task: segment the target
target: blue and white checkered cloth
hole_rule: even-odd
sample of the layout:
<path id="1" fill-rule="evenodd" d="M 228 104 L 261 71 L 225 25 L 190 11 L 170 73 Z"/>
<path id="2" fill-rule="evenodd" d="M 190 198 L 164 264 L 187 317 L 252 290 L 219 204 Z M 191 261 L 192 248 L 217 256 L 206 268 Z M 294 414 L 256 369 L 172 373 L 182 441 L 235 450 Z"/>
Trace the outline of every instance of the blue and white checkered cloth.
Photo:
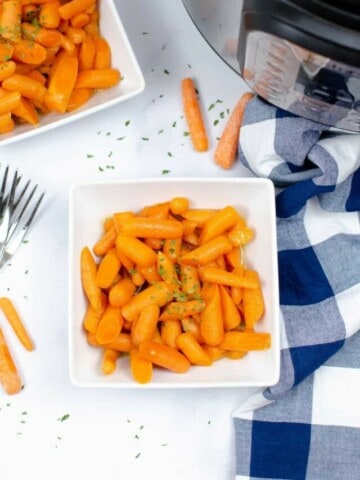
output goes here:
<path id="1" fill-rule="evenodd" d="M 327 127 L 280 110 L 255 97 L 247 106 L 241 132 L 239 151 L 240 161 L 256 175 L 270 178 L 278 189 L 276 198 L 281 321 L 281 370 L 279 383 L 273 387 L 259 390 L 233 413 L 236 438 L 236 479 L 360 480 L 360 225 L 359 221 L 360 199 L 360 134 L 330 133 Z"/>

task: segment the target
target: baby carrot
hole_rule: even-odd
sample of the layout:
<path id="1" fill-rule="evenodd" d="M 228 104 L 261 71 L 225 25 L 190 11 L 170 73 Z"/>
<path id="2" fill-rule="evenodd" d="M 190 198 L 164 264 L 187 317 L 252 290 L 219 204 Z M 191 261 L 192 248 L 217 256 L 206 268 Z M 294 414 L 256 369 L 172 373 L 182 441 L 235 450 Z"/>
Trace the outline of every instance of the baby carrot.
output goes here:
<path id="1" fill-rule="evenodd" d="M 132 280 L 128 277 L 126 277 L 121 279 L 113 285 L 109 292 L 109 302 L 114 306 L 123 306 L 127 304 L 130 300 L 132 296 L 135 291 L 136 287 Z"/>
<path id="2" fill-rule="evenodd" d="M 1 114 L 13 111 L 19 105 L 21 97 L 19 93 L 20 92 L 9 92 L 0 98 L 0 114 Z"/>
<path id="3" fill-rule="evenodd" d="M 233 165 L 235 161 L 238 148 L 241 124 L 242 124 L 245 110 L 247 104 L 255 95 L 247 91 L 240 99 L 231 113 L 215 150 L 214 158 L 216 163 L 221 167 L 225 169 L 230 169 Z"/>
<path id="4" fill-rule="evenodd" d="M 86 13 L 79 13 L 71 18 L 70 21 L 72 27 L 80 28 L 84 27 L 89 23 L 90 19 L 89 15 Z"/>
<path id="5" fill-rule="evenodd" d="M 182 292 L 189 298 L 198 298 L 200 294 L 200 288 L 201 290 L 200 284 L 197 267 L 190 265 L 180 265 L 180 279 L 182 288 Z"/>
<path id="6" fill-rule="evenodd" d="M 116 350 L 108 349 L 110 348 L 105 348 L 103 352 L 103 355 L 101 367 L 103 373 L 107 375 L 112 373 L 115 371 L 116 367 L 116 362 L 120 355 L 120 352 Z"/>
<path id="7" fill-rule="evenodd" d="M 85 293 L 88 299 L 92 306 L 96 310 L 101 310 L 103 303 L 102 298 L 102 294 L 101 290 L 97 285 L 95 281 L 96 274 L 97 268 L 95 261 L 88 247 L 84 247 L 81 251 L 80 258 L 81 282 Z"/>
<path id="8" fill-rule="evenodd" d="M 259 321 L 262 316 L 264 312 L 265 306 L 261 285 L 258 273 L 254 270 L 245 270 L 243 275 L 247 278 L 250 278 L 255 280 L 257 284 L 256 288 L 252 289 L 244 289 L 243 292 L 242 299 L 243 311 L 245 323 L 247 327 L 252 327 Z"/>
<path id="9" fill-rule="evenodd" d="M 164 321 L 168 320 L 181 319 L 201 312 L 205 309 L 205 304 L 202 299 L 198 300 L 192 300 L 185 302 L 171 302 L 167 304 L 160 316 L 160 320 Z"/>
<path id="10" fill-rule="evenodd" d="M 52 111 L 61 113 L 65 113 L 76 81 L 78 70 L 78 59 L 79 58 L 65 54 L 58 58 L 55 66 L 52 71 L 48 88 L 44 98 L 45 105 Z"/>
<path id="11" fill-rule="evenodd" d="M 15 73 L 7 78 L 2 82 L 2 88 L 8 91 L 17 92 L 26 97 L 32 100 L 42 103 L 44 99 L 46 92 L 46 87 L 36 80 L 21 74 Z"/>
<path id="12" fill-rule="evenodd" d="M 188 333 L 183 333 L 176 338 L 176 344 L 179 349 L 189 360 L 193 365 L 206 366 L 212 365 L 212 361 L 206 352 L 191 333 L 187 332 Z"/>
<path id="13" fill-rule="evenodd" d="M 219 257 L 221 255 L 228 253 L 233 249 L 232 245 L 228 239 L 224 235 L 220 235 L 215 237 L 196 248 L 182 255 L 179 260 L 180 264 L 195 265 L 205 265 Z"/>
<path id="14" fill-rule="evenodd" d="M 130 235 L 138 237 L 147 238 L 174 239 L 181 237 L 183 233 L 183 224 L 179 221 L 170 219 L 147 217 L 135 217 L 125 222 L 123 226 L 122 233 L 126 235 Z"/>
<path id="15" fill-rule="evenodd" d="M 204 152 L 208 150 L 208 141 L 203 118 L 199 102 L 193 81 L 191 78 L 184 78 L 181 83 L 182 96 L 184 112 L 190 133 L 190 135 L 194 149 L 200 152 Z"/>
<path id="16" fill-rule="evenodd" d="M 0 114 L 0 133 L 8 133 L 14 130 L 15 126 L 15 123 L 12 116 L 11 112 L 8 112 Z"/>
<path id="17" fill-rule="evenodd" d="M 123 212 L 117 212 L 113 214 L 113 218 L 115 230 L 117 235 L 121 233 L 122 230 L 125 223 L 130 219 L 135 217 L 135 213 L 134 213 L 130 211 L 127 211 Z"/>
<path id="18" fill-rule="evenodd" d="M 115 227 L 115 226 L 109 230 L 97 241 L 93 247 L 93 253 L 97 256 L 102 256 L 106 254 L 108 250 L 115 246 L 115 242 L 117 234 Z"/>
<path id="19" fill-rule="evenodd" d="M 271 345 L 271 337 L 269 333 L 245 332 L 235 331 L 225 332 L 223 340 L 220 344 L 220 347 L 226 350 L 247 351 L 269 349 Z"/>
<path id="20" fill-rule="evenodd" d="M 134 237 L 122 233 L 116 237 L 116 247 L 117 251 L 121 252 L 129 258 L 135 263 L 141 266 L 146 267 L 153 265 L 157 260 L 157 256 L 155 252 L 151 248 L 146 245 L 140 240 Z M 125 227 L 124 225 L 123 231 Z"/>
<path id="21" fill-rule="evenodd" d="M 239 218 L 239 215 L 235 208 L 231 206 L 227 206 L 216 212 L 209 220 L 204 223 L 199 239 L 201 244 L 206 242 L 215 237 L 222 234 L 227 230 L 236 224 Z"/>
<path id="22" fill-rule="evenodd" d="M 86 70 L 79 72 L 75 86 L 77 88 L 86 88 L 103 89 L 112 87 L 117 85 L 121 80 L 121 75 L 118 69 L 111 68 L 106 69 L 94 69 Z"/>
<path id="23" fill-rule="evenodd" d="M 48 29 L 40 26 L 25 22 L 21 23 L 21 29 L 23 38 L 31 41 L 36 42 L 45 47 L 59 47 L 61 44 L 61 40 L 62 36 L 60 32 L 56 30 L 52 29 Z"/>
<path id="24" fill-rule="evenodd" d="M 9 298 L 5 297 L 0 297 L 0 307 L 19 340 L 25 348 L 29 351 L 34 350 L 34 345 L 13 303 Z"/>
<path id="25" fill-rule="evenodd" d="M 257 281 L 253 278 L 242 275 L 232 272 L 227 271 L 217 267 L 206 266 L 199 269 L 199 273 L 200 277 L 203 282 L 207 282 L 230 286 L 245 288 L 253 289 L 257 287 L 258 285 Z"/>
<path id="26" fill-rule="evenodd" d="M 162 250 L 165 255 L 174 263 L 176 263 L 179 256 L 180 256 L 182 245 L 182 239 L 180 236 L 179 238 L 165 239 L 163 244 L 163 248 Z"/>
<path id="27" fill-rule="evenodd" d="M 154 335 L 157 325 L 159 319 L 160 309 L 158 305 L 147 305 L 140 313 L 137 319 L 134 320 L 131 331 L 131 338 L 133 346 L 137 346 L 143 342 L 152 339 Z"/>
<path id="28" fill-rule="evenodd" d="M 139 355 L 144 358 L 156 365 L 172 371 L 176 373 L 186 373 L 189 369 L 191 365 L 188 359 L 182 354 L 176 350 L 166 345 L 162 344 L 152 341 L 148 341 L 143 343 L 139 346 Z"/>
<path id="29" fill-rule="evenodd" d="M 89 100 L 93 93 L 93 89 L 78 88 L 74 88 L 70 96 L 68 104 L 66 110 L 67 112 L 71 112 L 78 109 L 79 108 L 83 105 Z"/>
<path id="30" fill-rule="evenodd" d="M 103 292 L 101 296 L 102 298 L 102 306 L 100 310 L 95 310 L 90 303 L 88 304 L 85 315 L 83 321 L 83 326 L 86 331 L 95 334 L 97 328 L 108 304 L 108 300 L 106 295 Z"/>
<path id="31" fill-rule="evenodd" d="M 63 4 L 59 7 L 58 11 L 62 19 L 67 20 L 76 15 L 87 9 L 89 7 L 94 3 L 94 0 L 72 0 L 68 2 Z"/>
<path id="32" fill-rule="evenodd" d="M 231 296 L 223 285 L 219 285 L 219 288 L 221 304 L 223 320 L 225 330 L 231 330 L 236 327 L 241 323 L 241 318 L 240 314 L 233 301 Z"/>
<path id="33" fill-rule="evenodd" d="M 12 59 L 26 64 L 34 65 L 38 65 L 44 62 L 46 58 L 46 49 L 41 44 L 25 38 L 21 38 L 18 42 L 14 44 L 14 51 Z"/>
<path id="34" fill-rule="evenodd" d="M 94 37 L 95 49 L 94 69 L 98 70 L 111 68 L 111 50 L 109 44 L 105 38 L 98 36 L 99 37 Z"/>
<path id="35" fill-rule="evenodd" d="M 166 322 L 162 322 L 161 325 L 161 337 L 164 344 L 169 346 L 173 348 L 177 348 L 176 343 L 176 339 L 182 332 L 182 326 L 179 320 L 167 320 Z"/>
<path id="36" fill-rule="evenodd" d="M 54 29 L 58 28 L 60 21 L 60 15 L 58 11 L 61 4 L 58 0 L 53 1 L 49 1 L 40 6 L 39 13 L 39 24 L 45 28 Z"/>
<path id="37" fill-rule="evenodd" d="M 188 209 L 188 210 L 184 212 L 181 216 L 185 219 L 189 220 L 196 223 L 196 225 L 200 228 L 202 228 L 206 221 L 207 221 L 218 211 L 215 209 Z"/>
<path id="38" fill-rule="evenodd" d="M 115 350 L 121 352 L 130 352 L 133 347 L 131 341 L 130 334 L 121 332 L 116 336 L 114 340 L 108 343 L 104 344 L 100 344 L 96 339 L 96 335 L 92 332 L 88 332 L 87 336 L 87 340 L 90 345 L 96 347 L 109 348 L 107 349 Z"/>
<path id="39" fill-rule="evenodd" d="M 0 63 L 0 81 L 1 81 L 15 73 L 16 69 L 16 64 L 14 61 L 10 60 Z"/>
<path id="40" fill-rule="evenodd" d="M 150 284 L 161 281 L 162 279 L 158 272 L 157 265 L 155 264 L 148 267 L 137 267 L 139 271 L 139 272 L 149 284 Z"/>
<path id="41" fill-rule="evenodd" d="M 220 347 L 218 346 L 202 345 L 203 349 L 207 354 L 211 360 L 213 362 L 225 357 L 227 352 Z"/>
<path id="42" fill-rule="evenodd" d="M 130 353 L 130 368 L 132 376 L 134 380 L 141 384 L 145 384 L 150 382 L 152 378 L 153 370 L 153 366 L 152 362 L 146 359 L 139 355 L 138 351 L 136 349 L 132 349 Z"/>
<path id="43" fill-rule="evenodd" d="M 180 282 L 174 264 L 167 255 L 160 251 L 157 254 L 157 266 L 158 272 L 160 276 L 165 282 L 168 286 L 171 289 L 175 292 L 180 292 Z"/>
<path id="44" fill-rule="evenodd" d="M 21 37 L 20 23 L 21 19 L 21 0 L 3 0 L 1 5 L 0 24 L 1 37 L 16 43 L 20 41 Z"/>
<path id="45" fill-rule="evenodd" d="M 115 248 L 111 248 L 102 259 L 98 267 L 95 279 L 97 285 L 101 288 L 105 289 L 111 286 L 118 273 L 120 269 L 121 264 L 117 254 Z"/>
<path id="46" fill-rule="evenodd" d="M 202 336 L 206 344 L 213 346 L 219 345 L 223 339 L 224 335 L 224 327 L 221 307 L 221 303 L 219 289 L 217 284 L 213 284 L 210 288 L 212 294 L 203 311 L 200 315 L 200 328 Z"/>
<path id="47" fill-rule="evenodd" d="M 0 382 L 7 394 L 14 394 L 18 393 L 21 389 L 21 381 L 19 373 L 10 352 L 5 338 L 2 330 L 0 327 Z"/>
<path id="48" fill-rule="evenodd" d="M 185 197 L 175 197 L 170 200 L 169 207 L 172 214 L 176 215 L 180 215 L 189 209 L 189 199 Z"/>
<path id="49" fill-rule="evenodd" d="M 122 307 L 122 314 L 125 319 L 129 321 L 134 321 L 145 307 L 152 304 L 157 305 L 161 307 L 167 304 L 173 297 L 173 293 L 171 289 L 167 286 L 165 282 L 158 282 L 149 286 L 145 289 L 141 291 L 130 300 L 127 304 Z"/>
<path id="50" fill-rule="evenodd" d="M 100 321 L 95 334 L 96 336 L 96 340 L 101 344 L 107 344 L 115 340 L 115 339 L 120 332 L 122 327 L 123 319 L 121 313 L 120 307 L 116 307 L 108 304 Z"/>

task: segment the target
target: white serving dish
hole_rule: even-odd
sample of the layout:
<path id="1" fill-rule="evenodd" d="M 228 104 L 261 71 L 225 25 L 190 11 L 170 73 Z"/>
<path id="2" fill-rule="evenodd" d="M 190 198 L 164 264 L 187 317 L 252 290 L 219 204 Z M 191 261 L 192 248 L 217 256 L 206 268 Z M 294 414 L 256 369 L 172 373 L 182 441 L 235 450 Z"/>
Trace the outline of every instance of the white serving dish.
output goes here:
<path id="1" fill-rule="evenodd" d="M 278 382 L 280 366 L 279 306 L 275 204 L 274 186 L 270 180 L 255 178 L 150 178 L 99 183 L 79 184 L 73 186 L 70 193 L 69 206 L 69 354 L 71 382 L 76 386 L 87 387 L 154 388 L 158 387 L 173 388 L 198 387 L 236 387 L 269 386 Z M 88 345 L 82 325 L 86 304 L 81 284 L 79 266 L 80 251 L 85 246 L 92 247 L 101 234 L 103 220 L 116 211 L 129 210 L 137 211 L 145 205 L 168 200 L 175 196 L 185 196 L 190 198 L 192 208 L 221 208 L 227 205 L 233 205 L 246 219 L 248 223 L 255 231 L 255 238 L 246 248 L 247 267 L 256 269 L 261 277 L 266 307 L 265 315 L 256 327 L 257 331 L 271 332 L 273 346 L 268 350 L 249 353 L 244 359 L 238 360 L 221 359 L 209 367 L 193 367 L 185 374 L 175 374 L 162 369 L 155 369 L 152 381 L 145 385 L 138 384 L 131 378 L 128 356 L 118 359 L 119 366 L 114 374 L 105 376 L 100 369 L 100 350 Z"/>
<path id="2" fill-rule="evenodd" d="M 145 86 L 145 81 L 123 26 L 117 10 L 115 6 L 114 0 L 99 0 L 100 27 L 100 31 L 109 43 L 112 51 L 112 67 L 119 69 L 123 78 L 118 86 L 96 92 L 85 105 L 73 112 L 62 114 L 52 113 L 41 116 L 39 125 L 35 127 L 31 125 L 25 124 L 16 125 L 14 131 L 8 134 L 0 135 L 0 147 L 14 142 L 25 139 L 78 120 L 129 99 L 142 92 Z"/>

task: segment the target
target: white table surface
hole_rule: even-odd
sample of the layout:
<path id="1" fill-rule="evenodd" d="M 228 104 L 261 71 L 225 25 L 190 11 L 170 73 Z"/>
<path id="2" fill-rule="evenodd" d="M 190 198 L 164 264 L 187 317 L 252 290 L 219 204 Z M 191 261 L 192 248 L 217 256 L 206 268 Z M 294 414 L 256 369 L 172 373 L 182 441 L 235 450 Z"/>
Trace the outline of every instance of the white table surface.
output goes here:
<path id="1" fill-rule="evenodd" d="M 67 271 L 68 195 L 70 186 L 76 182 L 144 177 L 161 177 L 163 170 L 169 170 L 168 176 L 237 176 L 247 174 L 238 164 L 228 172 L 216 166 L 213 160 L 214 147 L 226 120 L 226 109 L 231 109 L 246 88 L 243 82 L 209 47 L 193 25 L 180 0 L 117 0 L 117 5 L 124 25 L 145 78 L 145 91 L 135 98 L 78 122 L 0 149 L 0 161 L 17 167 L 24 176 L 31 178 L 46 190 L 46 199 L 28 237 L 28 243 L 23 245 L 9 267 L 0 275 L 0 293 L 12 298 L 36 342 L 36 350 L 30 354 L 20 346 L 1 316 L 0 320 L 21 371 L 25 387 L 17 396 L 8 396 L 0 388 L 0 480 L 17 480 L 28 478 L 40 480 L 75 479 L 99 480 L 155 478 L 159 480 L 229 480 L 235 477 L 235 449 L 232 413 L 251 392 L 235 388 L 225 389 L 156 390 L 78 389 L 71 384 L 69 376 L 67 333 Z M 202 155 L 193 151 L 188 137 L 182 135 L 187 129 L 182 114 L 180 80 L 191 75 L 197 83 L 206 116 L 211 149 Z M 206 109 L 220 99 L 211 110 Z"/>

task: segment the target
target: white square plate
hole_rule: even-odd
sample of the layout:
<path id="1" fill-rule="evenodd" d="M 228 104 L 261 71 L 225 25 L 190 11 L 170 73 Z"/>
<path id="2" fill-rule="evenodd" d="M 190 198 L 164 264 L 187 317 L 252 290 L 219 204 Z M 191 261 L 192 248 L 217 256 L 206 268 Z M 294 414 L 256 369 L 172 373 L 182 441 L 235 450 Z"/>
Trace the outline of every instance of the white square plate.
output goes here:
<path id="1" fill-rule="evenodd" d="M 70 192 L 69 207 L 69 345 L 70 374 L 73 384 L 77 386 L 100 387 L 152 388 L 157 387 L 173 388 L 198 387 L 242 387 L 274 385 L 278 381 L 280 368 L 279 315 L 279 300 L 276 233 L 275 198 L 273 183 L 268 179 L 250 178 L 155 178 L 74 185 Z M 137 384 L 131 377 L 128 356 L 118 359 L 118 368 L 114 374 L 104 375 L 100 369 L 101 354 L 99 350 L 88 345 L 82 325 L 86 307 L 86 303 L 81 284 L 79 262 L 81 249 L 85 246 L 91 248 L 101 235 L 103 220 L 116 211 L 130 210 L 137 211 L 146 205 L 169 200 L 175 196 L 185 196 L 190 200 L 192 208 L 221 208 L 227 205 L 233 205 L 245 218 L 249 226 L 255 230 L 254 239 L 246 247 L 246 259 L 248 267 L 258 270 L 262 283 L 266 311 L 256 330 L 271 333 L 272 345 L 269 350 L 251 352 L 241 360 L 221 359 L 209 367 L 198 367 L 192 366 L 186 374 L 177 374 L 161 369 L 155 369 L 152 381 L 145 385 Z"/>
<path id="2" fill-rule="evenodd" d="M 14 142 L 25 139 L 77 120 L 126 100 L 140 93 L 144 90 L 145 84 L 143 76 L 121 21 L 113 0 L 99 0 L 99 7 L 100 31 L 109 43 L 111 48 L 112 56 L 112 67 L 116 68 L 120 71 L 123 78 L 118 86 L 102 90 L 95 93 L 84 106 L 73 112 L 63 114 L 51 113 L 41 116 L 39 125 L 35 127 L 31 125 L 25 124 L 16 125 L 14 131 L 8 134 L 0 135 L 0 147 Z"/>

